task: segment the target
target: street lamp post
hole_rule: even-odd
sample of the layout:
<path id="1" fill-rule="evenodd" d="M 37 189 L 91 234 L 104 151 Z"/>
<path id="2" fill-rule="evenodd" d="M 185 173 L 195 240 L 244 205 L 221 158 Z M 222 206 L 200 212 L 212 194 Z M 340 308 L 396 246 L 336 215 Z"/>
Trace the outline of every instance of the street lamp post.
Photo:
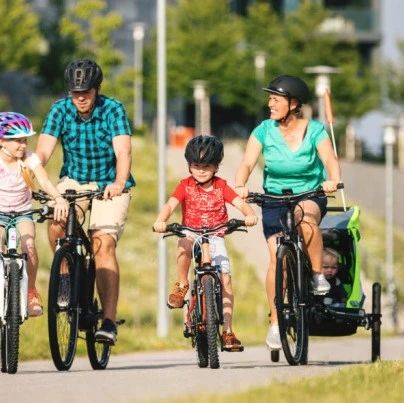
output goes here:
<path id="1" fill-rule="evenodd" d="M 396 141 L 395 134 L 395 127 L 393 123 L 389 122 L 384 127 L 385 162 L 385 213 L 386 225 L 385 242 L 386 252 L 385 265 L 387 285 L 387 292 L 389 300 L 391 312 L 391 317 L 395 331 L 397 331 L 398 324 L 397 319 L 397 306 L 396 289 L 394 271 L 394 248 L 393 225 L 393 191 L 394 187 L 393 174 L 393 147 Z"/>
<path id="2" fill-rule="evenodd" d="M 134 85 L 134 127 L 139 130 L 143 125 L 143 43 L 145 31 L 145 24 L 140 22 L 133 24 L 134 53 L 134 68 L 135 72 Z"/>
<path id="3" fill-rule="evenodd" d="M 195 135 L 206 134 L 211 134 L 210 121 L 210 107 L 209 98 L 207 94 L 207 82 L 203 80 L 196 80 L 192 82 L 194 90 L 193 94 L 195 102 Z"/>
<path id="4" fill-rule="evenodd" d="M 266 57 L 266 53 L 262 51 L 257 51 L 255 54 L 254 59 L 255 73 L 257 90 L 257 94 L 261 93 L 260 92 L 260 89 L 263 87 L 265 78 Z M 262 120 L 263 116 L 263 109 L 261 103 L 258 107 L 258 111 L 257 122 L 258 123 Z"/>
<path id="5" fill-rule="evenodd" d="M 315 74 L 315 93 L 317 97 L 318 101 L 318 118 L 321 122 L 326 123 L 326 119 L 324 99 L 324 94 L 327 89 L 329 93 L 331 93 L 330 84 L 330 74 L 339 73 L 340 69 L 328 66 L 316 66 L 304 68 L 304 71 L 309 74 Z"/>
<path id="6" fill-rule="evenodd" d="M 157 0 L 157 126 L 158 148 L 158 201 L 159 211 L 163 207 L 166 197 L 166 141 L 167 119 L 167 101 L 166 78 L 166 0 Z M 157 325 L 157 335 L 162 338 L 167 337 L 168 333 L 168 316 L 166 304 L 167 288 L 167 259 L 166 242 L 161 236 L 158 245 L 158 302 Z"/>

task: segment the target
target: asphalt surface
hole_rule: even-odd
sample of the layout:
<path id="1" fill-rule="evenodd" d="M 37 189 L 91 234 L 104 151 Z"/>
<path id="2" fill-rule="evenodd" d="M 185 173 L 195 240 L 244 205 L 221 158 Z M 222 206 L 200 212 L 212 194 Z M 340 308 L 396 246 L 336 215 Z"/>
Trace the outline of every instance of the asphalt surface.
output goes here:
<path id="1" fill-rule="evenodd" d="M 69 402 L 153 402 L 163 399 L 170 399 L 203 393 L 222 394 L 245 390 L 252 387 L 266 385 L 274 381 L 290 381 L 313 376 L 322 375 L 357 364 L 370 363 L 370 333 L 368 338 L 344 337 L 310 342 L 308 366 L 291 367 L 285 361 L 282 353 L 280 363 L 271 363 L 268 350 L 263 347 L 247 347 L 243 353 L 220 353 L 221 369 L 201 369 L 197 367 L 195 353 L 191 348 L 187 351 L 154 352 L 112 356 L 107 370 L 94 372 L 86 358 L 76 359 L 69 372 L 58 372 L 50 361 L 39 361 L 25 362 L 20 364 L 18 373 L 14 375 L 0 374 L 0 402 L 26 403 Z M 382 356 L 384 360 L 404 359 L 404 337 L 398 338 L 382 339 Z"/>

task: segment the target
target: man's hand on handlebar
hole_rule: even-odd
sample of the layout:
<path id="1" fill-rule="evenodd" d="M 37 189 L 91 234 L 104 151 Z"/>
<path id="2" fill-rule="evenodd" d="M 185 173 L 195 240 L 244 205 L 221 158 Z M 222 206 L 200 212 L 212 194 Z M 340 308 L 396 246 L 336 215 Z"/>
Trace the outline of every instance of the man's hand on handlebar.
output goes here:
<path id="1" fill-rule="evenodd" d="M 105 187 L 103 198 L 104 196 L 104 199 L 110 199 L 115 196 L 119 196 L 123 193 L 125 186 L 124 182 L 123 184 L 118 182 L 113 182 Z"/>

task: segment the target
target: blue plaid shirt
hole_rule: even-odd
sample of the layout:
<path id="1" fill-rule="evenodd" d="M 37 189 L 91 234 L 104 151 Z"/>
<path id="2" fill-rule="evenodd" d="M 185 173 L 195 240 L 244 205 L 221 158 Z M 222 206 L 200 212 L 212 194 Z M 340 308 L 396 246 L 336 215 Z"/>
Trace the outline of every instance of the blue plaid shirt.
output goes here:
<path id="1" fill-rule="evenodd" d="M 114 99 L 100 95 L 97 99 L 93 112 L 89 120 L 85 121 L 81 119 L 76 108 L 70 96 L 59 100 L 53 104 L 44 122 L 41 133 L 47 134 L 61 139 L 63 151 L 63 165 L 59 177 L 67 176 L 81 183 L 96 182 L 101 190 L 116 179 L 116 158 L 111 141 L 115 136 L 124 135 L 132 135 L 124 107 L 121 103 Z M 124 188 L 135 186 L 134 178 L 130 175 Z"/>

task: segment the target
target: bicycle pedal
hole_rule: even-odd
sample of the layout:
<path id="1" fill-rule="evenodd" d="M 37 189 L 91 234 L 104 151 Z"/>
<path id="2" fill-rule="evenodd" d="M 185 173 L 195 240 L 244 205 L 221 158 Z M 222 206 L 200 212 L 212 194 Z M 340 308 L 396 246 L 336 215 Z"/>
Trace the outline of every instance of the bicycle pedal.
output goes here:
<path id="1" fill-rule="evenodd" d="M 118 319 L 120 320 L 116 320 L 115 325 L 116 323 L 116 327 L 117 326 L 123 325 L 126 321 L 125 319 Z"/>

